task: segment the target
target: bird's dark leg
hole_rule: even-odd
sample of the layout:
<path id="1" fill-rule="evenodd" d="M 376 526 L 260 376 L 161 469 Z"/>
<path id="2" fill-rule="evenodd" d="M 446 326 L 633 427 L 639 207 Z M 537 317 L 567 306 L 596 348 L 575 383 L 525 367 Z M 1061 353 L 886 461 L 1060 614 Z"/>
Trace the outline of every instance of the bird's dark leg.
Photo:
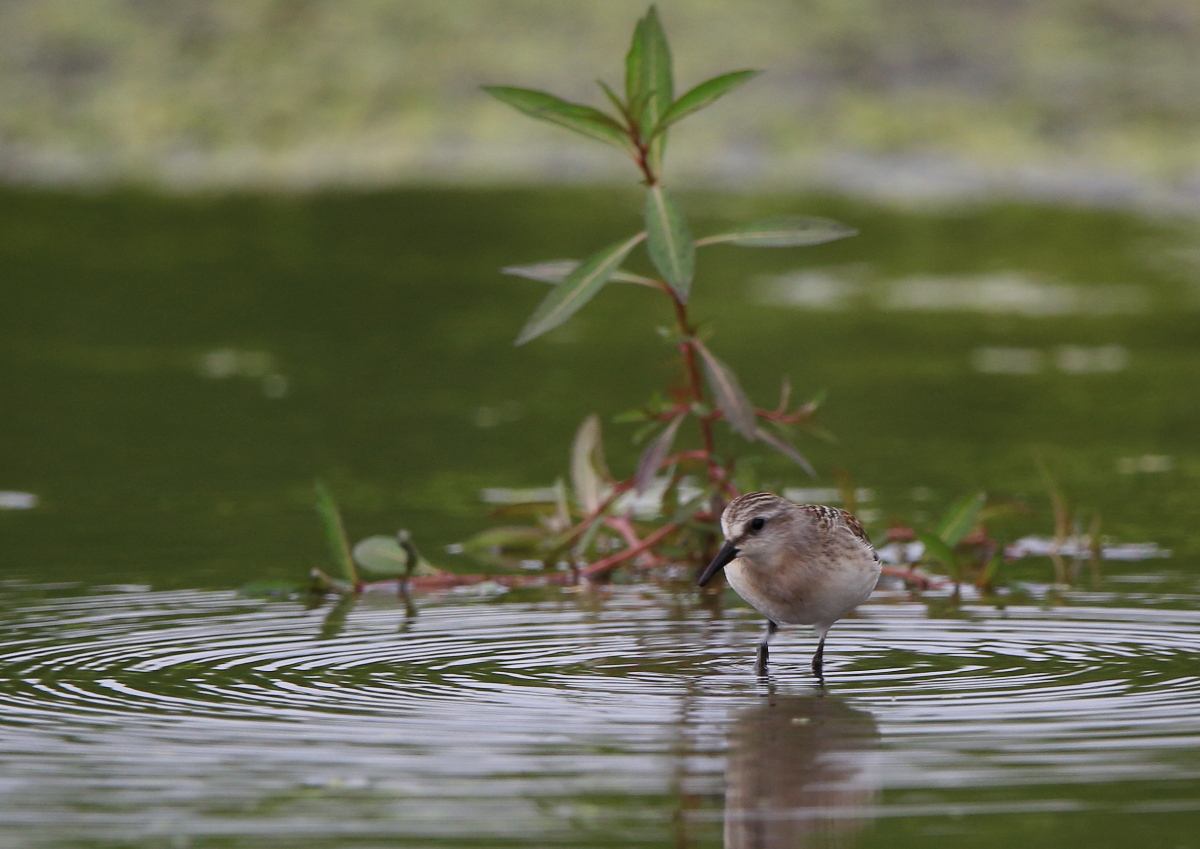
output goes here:
<path id="1" fill-rule="evenodd" d="M 823 652 L 826 638 L 826 634 L 822 634 L 819 640 L 818 646 L 812 661 L 812 670 L 818 679 L 823 679 Z"/>
<path id="2" fill-rule="evenodd" d="M 769 655 L 768 646 L 770 639 L 778 629 L 778 624 L 768 619 L 766 631 L 758 644 L 756 666 L 756 672 L 760 675 L 766 674 Z"/>

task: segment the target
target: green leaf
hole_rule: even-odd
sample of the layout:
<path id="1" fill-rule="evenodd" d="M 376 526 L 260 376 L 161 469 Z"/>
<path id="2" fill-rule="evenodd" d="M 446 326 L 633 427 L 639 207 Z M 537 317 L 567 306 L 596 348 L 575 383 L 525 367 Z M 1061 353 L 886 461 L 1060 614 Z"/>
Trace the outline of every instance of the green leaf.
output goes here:
<path id="1" fill-rule="evenodd" d="M 577 431 L 572 450 L 571 467 L 571 479 L 577 502 L 582 510 L 589 515 L 598 510 L 609 489 L 607 482 L 608 472 L 604 461 L 601 437 L 601 425 L 598 416 L 590 414 L 581 424 Z"/>
<path id="2" fill-rule="evenodd" d="M 857 230 L 835 221 L 827 219 L 801 216 L 788 216 L 762 219 L 726 232 L 702 238 L 696 241 L 697 246 L 725 243 L 748 247 L 789 247 L 817 245 L 856 235 Z"/>
<path id="3" fill-rule="evenodd" d="M 636 25 L 630 49 L 626 59 L 626 101 L 632 106 L 640 99 L 646 100 L 641 111 L 642 127 L 654 127 L 673 102 L 673 76 L 671 55 L 665 32 L 662 27 L 656 8 L 652 5 L 643 19 Z"/>
<path id="4" fill-rule="evenodd" d="M 937 534 L 942 541 L 952 548 L 958 545 L 976 525 L 987 497 L 983 492 L 967 494 L 957 502 L 947 511 L 937 529 Z"/>
<path id="5" fill-rule="evenodd" d="M 946 544 L 937 534 L 917 530 L 914 535 L 925 545 L 925 558 L 939 561 L 948 569 L 957 581 L 958 569 L 958 563 L 951 547 Z"/>
<path id="6" fill-rule="evenodd" d="M 548 534 L 544 528 L 525 525 L 490 527 L 478 533 L 461 543 L 463 552 L 470 554 L 494 551 L 502 553 L 534 553 L 540 549 Z"/>
<path id="7" fill-rule="evenodd" d="M 757 432 L 758 438 L 794 462 L 813 478 L 817 477 L 815 470 L 807 460 L 795 447 L 785 440 L 765 429 L 758 427 Z"/>
<path id="8" fill-rule="evenodd" d="M 758 436 L 754 407 L 742 389 L 734 372 L 716 357 L 698 340 L 693 340 L 692 344 L 699 353 L 704 363 L 707 381 L 718 405 L 731 425 L 739 433 L 749 441 L 754 441 Z"/>
<path id="9" fill-rule="evenodd" d="M 377 535 L 363 539 L 355 545 L 352 552 L 355 562 L 364 570 L 378 575 L 399 577 L 410 574 L 409 555 L 399 544 L 394 536 Z"/>
<path id="10" fill-rule="evenodd" d="M 594 108 L 566 101 L 548 93 L 529 89 L 503 86 L 484 86 L 483 90 L 497 99 L 534 118 L 558 125 L 594 139 L 608 143 L 628 151 L 635 151 L 625 129 L 612 117 Z"/>
<path id="11" fill-rule="evenodd" d="M 629 119 L 630 114 L 628 106 L 620 100 L 619 96 L 611 89 L 605 81 L 599 79 L 595 81 L 621 115 Z"/>
<path id="12" fill-rule="evenodd" d="M 664 131 L 669 126 L 705 107 L 724 95 L 763 72 L 756 70 L 741 70 L 717 76 L 696 86 L 684 94 L 665 111 L 652 131 L 651 135 L 656 136 Z"/>
<path id="13" fill-rule="evenodd" d="M 678 430 L 686 415 L 680 414 L 672 419 L 657 437 L 648 444 L 639 461 L 635 475 L 635 489 L 639 494 L 645 491 L 653 480 L 672 446 Z"/>
<path id="14" fill-rule="evenodd" d="M 559 284 L 580 265 L 579 261 L 574 259 L 560 259 L 525 265 L 503 267 L 500 273 L 552 284 Z M 614 282 L 628 282 L 655 288 L 662 288 L 658 282 L 650 278 L 618 270 L 609 279 Z"/>
<path id="15" fill-rule="evenodd" d="M 681 302 L 687 303 L 694 270 L 694 245 L 683 213 L 661 185 L 655 185 L 648 190 L 644 212 L 647 236 L 647 249 L 653 263 Z"/>
<path id="16" fill-rule="evenodd" d="M 626 98 L 631 116 L 643 138 L 648 138 L 650 128 L 655 128 L 674 100 L 672 61 L 669 46 L 655 7 L 652 5 L 644 18 L 638 22 L 626 61 Z M 656 174 L 660 171 L 666 133 L 659 133 L 651 142 L 648 156 L 651 171 Z"/>
<path id="17" fill-rule="evenodd" d="M 701 510 L 709 506 L 713 494 L 711 491 L 705 490 L 690 499 L 679 507 L 672 516 L 668 524 L 679 525 L 691 520 Z"/>
<path id="18" fill-rule="evenodd" d="M 357 571 L 350 554 L 349 545 L 340 511 L 332 494 L 322 481 L 317 480 L 315 484 L 316 496 L 316 508 L 321 520 L 333 558 L 345 579 L 353 585 L 358 583 Z"/>
<path id="19" fill-rule="evenodd" d="M 614 274 L 631 250 L 646 237 L 644 231 L 631 238 L 601 250 L 581 263 L 558 285 L 554 288 L 538 306 L 520 333 L 515 344 L 521 345 L 560 325 L 589 301 Z"/>
<path id="20" fill-rule="evenodd" d="M 407 537 L 407 531 L 398 536 L 376 535 L 364 539 L 355 545 L 352 552 L 354 560 L 364 570 L 377 575 L 396 577 L 405 577 L 413 575 L 438 575 L 440 571 L 427 562 L 411 544 Z"/>

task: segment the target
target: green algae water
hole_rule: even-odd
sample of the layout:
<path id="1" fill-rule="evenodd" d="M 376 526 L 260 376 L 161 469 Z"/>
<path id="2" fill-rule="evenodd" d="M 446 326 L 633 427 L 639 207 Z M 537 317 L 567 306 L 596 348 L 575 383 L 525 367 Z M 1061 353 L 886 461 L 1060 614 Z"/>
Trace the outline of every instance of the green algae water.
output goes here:
<path id="1" fill-rule="evenodd" d="M 611 286 L 566 326 L 522 349 L 511 346 L 542 285 L 497 275 L 499 266 L 585 254 L 636 227 L 636 194 L 578 190 L 165 199 L 139 194 L 0 193 L 0 734 L 0 846 L 901 846 L 905 845 L 1200 846 L 1200 310 L 1200 233 L 1194 224 L 1075 209 L 1002 206 L 907 213 L 831 198 L 684 197 L 700 228 L 784 211 L 830 216 L 857 227 L 860 237 L 813 249 L 769 252 L 715 247 L 695 288 L 695 315 L 710 318 L 711 344 L 766 407 L 787 373 L 801 396 L 825 392 L 823 422 L 838 440 L 800 443 L 824 477 L 813 482 L 775 456 L 752 464 L 764 485 L 820 501 L 836 497 L 835 468 L 853 477 L 868 530 L 930 520 L 963 493 L 981 489 L 1014 509 L 997 527 L 1007 541 L 1053 534 L 1050 499 L 1034 458 L 1043 462 L 1083 523 L 1097 516 L 1118 557 L 1085 567 L 1072 587 L 1056 586 L 1048 559 L 1030 556 L 1003 567 L 1008 596 L 956 606 L 887 588 L 831 633 L 825 690 L 804 673 L 814 642 L 802 628 L 782 632 L 767 681 L 752 675 L 759 617 L 733 600 L 707 607 L 688 591 L 623 585 L 600 593 L 438 595 L 407 607 L 384 595 L 341 606 L 241 597 L 233 590 L 254 579 L 298 579 L 328 557 L 312 505 L 312 480 L 320 475 L 341 500 L 351 538 L 408 528 L 432 560 L 451 569 L 479 568 L 444 549 L 488 525 L 483 489 L 548 486 L 566 471 L 569 440 L 582 417 L 634 408 L 673 370 L 672 353 L 652 331 L 669 317 L 638 287 Z M 631 470 L 639 451 L 623 426 L 605 423 L 610 465 Z"/>

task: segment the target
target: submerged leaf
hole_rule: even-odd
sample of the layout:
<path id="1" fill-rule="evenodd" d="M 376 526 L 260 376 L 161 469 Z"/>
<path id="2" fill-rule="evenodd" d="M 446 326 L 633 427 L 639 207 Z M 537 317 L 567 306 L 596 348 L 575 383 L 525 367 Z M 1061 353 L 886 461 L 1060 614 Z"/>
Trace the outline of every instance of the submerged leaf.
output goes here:
<path id="1" fill-rule="evenodd" d="M 719 406 L 726 418 L 734 429 L 749 441 L 754 441 L 759 435 L 753 406 L 743 390 L 734 372 L 725 364 L 717 358 L 698 340 L 693 340 L 692 344 L 702 357 L 708 383 Z"/>
<path id="2" fill-rule="evenodd" d="M 633 148 L 625 131 L 615 119 L 594 108 L 566 101 L 548 93 L 529 89 L 504 86 L 484 86 L 483 90 L 497 99 L 532 117 L 558 125 L 584 135 L 616 146 L 628 151 Z"/>
<path id="3" fill-rule="evenodd" d="M 685 415 L 681 414 L 672 419 L 657 437 L 648 444 L 639 461 L 635 475 L 635 489 L 639 494 L 644 492 L 654 479 L 659 469 L 670 450 Z"/>
<path id="4" fill-rule="evenodd" d="M 647 249 L 652 261 L 681 302 L 687 303 L 694 271 L 694 244 L 682 211 L 661 185 L 654 185 L 647 193 L 644 215 L 648 238 Z"/>
<path id="5" fill-rule="evenodd" d="M 497 551 L 501 553 L 533 553 L 541 548 L 547 537 L 546 529 L 525 525 L 493 527 L 480 532 L 461 543 L 463 553 L 473 554 L 482 552 Z"/>
<path id="6" fill-rule="evenodd" d="M 986 494 L 982 492 L 967 494 L 957 502 L 947 511 L 937 529 L 937 534 L 939 538 L 952 548 L 958 545 L 970 532 L 976 525 L 986 500 Z"/>
<path id="7" fill-rule="evenodd" d="M 601 427 L 599 417 L 592 413 L 581 424 L 577 431 L 572 451 L 571 470 L 572 485 L 578 504 L 585 513 L 591 514 L 598 510 L 609 489 L 607 482 L 608 472 L 604 462 L 601 438 Z"/>
<path id="8" fill-rule="evenodd" d="M 316 496 L 316 507 L 334 560 L 345 579 L 352 584 L 357 584 L 358 580 L 356 568 L 350 554 L 349 545 L 340 511 L 332 494 L 322 481 L 317 480 L 315 484 Z"/>
<path id="9" fill-rule="evenodd" d="M 708 80 L 696 86 L 681 96 L 665 111 L 652 131 L 652 135 L 658 135 L 671 125 L 705 107 L 762 72 L 758 70 L 742 70 L 721 75 Z"/>
<path id="10" fill-rule="evenodd" d="M 646 233 L 640 233 L 633 237 L 603 249 L 582 262 L 558 285 L 540 303 L 520 333 L 515 344 L 521 345 L 560 325 L 589 301 L 613 275 L 632 249 L 645 238 Z"/>
<path id="11" fill-rule="evenodd" d="M 749 247 L 788 247 L 817 245 L 856 235 L 857 230 L 835 221 L 821 218 L 798 216 L 766 218 L 725 232 L 702 238 L 696 241 L 697 246 L 724 243 Z"/>
<path id="12" fill-rule="evenodd" d="M 790 459 L 812 477 L 817 477 L 815 470 L 803 455 L 790 443 L 767 430 L 759 427 L 757 433 L 758 438 Z"/>

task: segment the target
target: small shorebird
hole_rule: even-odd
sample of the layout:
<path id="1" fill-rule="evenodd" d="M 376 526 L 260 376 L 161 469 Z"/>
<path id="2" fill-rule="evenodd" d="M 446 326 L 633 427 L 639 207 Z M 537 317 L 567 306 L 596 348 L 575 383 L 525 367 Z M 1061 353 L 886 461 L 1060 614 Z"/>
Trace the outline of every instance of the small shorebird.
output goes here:
<path id="1" fill-rule="evenodd" d="M 847 511 L 823 505 L 798 505 L 770 493 L 756 492 L 739 496 L 726 507 L 720 520 L 726 542 L 697 581 L 703 588 L 722 567 L 733 590 L 768 618 L 767 629 L 758 647 L 756 669 L 765 674 L 768 658 L 768 643 L 780 624 L 811 624 L 820 638 L 811 669 L 820 679 L 826 635 L 833 624 L 870 596 L 878 580 L 882 566 L 858 519 Z"/>

